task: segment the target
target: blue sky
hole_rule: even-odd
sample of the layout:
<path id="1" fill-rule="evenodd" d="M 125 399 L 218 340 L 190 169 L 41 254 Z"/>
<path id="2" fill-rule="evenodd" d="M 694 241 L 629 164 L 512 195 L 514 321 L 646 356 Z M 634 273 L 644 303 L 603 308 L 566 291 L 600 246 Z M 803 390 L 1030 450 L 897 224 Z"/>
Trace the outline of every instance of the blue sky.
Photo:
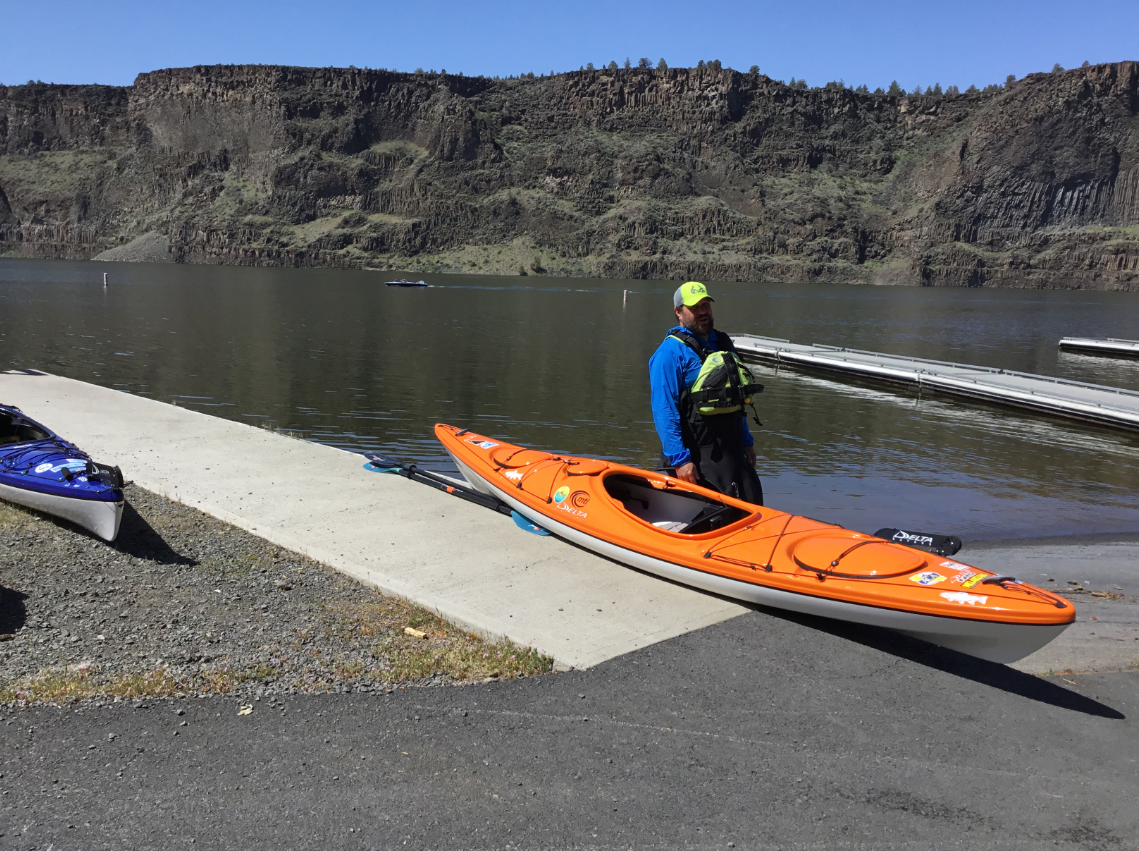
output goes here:
<path id="1" fill-rule="evenodd" d="M 61 1 L 45 5 L 5 0 L 0 8 L 0 83 L 12 85 L 28 82 L 129 84 L 140 71 L 203 64 L 238 63 L 438 69 L 487 76 L 573 70 L 586 63 L 664 58 L 670 66 L 689 66 L 713 58 L 742 71 L 754 64 L 776 79 L 805 78 L 812 87 L 839 78 L 852 85 L 886 86 L 895 78 L 907 89 L 935 84 L 982 85 L 1054 67 L 1139 58 L 1139 1 L 1123 0 L 1009 2 L 966 0 L 938 5 L 909 2 L 745 2 L 729 0 L 635 2 L 584 0 L 573 2 L 455 2 L 367 2 L 284 0 L 274 3 L 204 0 L 194 3 Z"/>

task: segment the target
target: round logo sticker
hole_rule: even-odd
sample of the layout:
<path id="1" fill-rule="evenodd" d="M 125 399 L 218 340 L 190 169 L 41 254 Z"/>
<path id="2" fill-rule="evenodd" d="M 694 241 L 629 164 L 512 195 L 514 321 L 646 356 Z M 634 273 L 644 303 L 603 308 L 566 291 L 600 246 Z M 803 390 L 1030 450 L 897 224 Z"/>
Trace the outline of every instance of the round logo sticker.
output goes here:
<path id="1" fill-rule="evenodd" d="M 44 462 L 35 467 L 34 470 L 35 473 L 43 473 L 48 471 L 52 469 L 53 464 L 50 462 Z"/>
<path id="2" fill-rule="evenodd" d="M 570 492 L 570 488 L 567 486 L 561 486 L 553 495 L 553 499 L 555 503 L 560 504 L 566 499 Z"/>

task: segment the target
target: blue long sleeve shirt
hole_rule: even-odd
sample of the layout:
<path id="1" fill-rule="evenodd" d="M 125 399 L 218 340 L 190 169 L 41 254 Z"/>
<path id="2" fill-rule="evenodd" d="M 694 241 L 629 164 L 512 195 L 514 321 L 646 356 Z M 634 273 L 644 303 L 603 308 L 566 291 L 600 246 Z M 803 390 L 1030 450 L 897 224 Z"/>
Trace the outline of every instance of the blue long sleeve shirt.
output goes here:
<path id="1" fill-rule="evenodd" d="M 678 405 L 682 388 L 690 388 L 698 376 L 702 365 L 700 359 L 691 348 L 675 337 L 667 336 L 649 360 L 649 372 L 653 420 L 662 444 L 663 453 L 673 466 L 683 465 L 691 459 L 691 453 L 683 444 L 681 436 L 681 413 Z M 740 416 L 744 446 L 752 446 L 754 441 L 747 424 L 746 417 Z M 698 338 L 709 351 L 717 351 L 717 335 L 713 329 L 708 339 Z M 678 325 L 669 330 L 668 335 L 684 328 Z"/>

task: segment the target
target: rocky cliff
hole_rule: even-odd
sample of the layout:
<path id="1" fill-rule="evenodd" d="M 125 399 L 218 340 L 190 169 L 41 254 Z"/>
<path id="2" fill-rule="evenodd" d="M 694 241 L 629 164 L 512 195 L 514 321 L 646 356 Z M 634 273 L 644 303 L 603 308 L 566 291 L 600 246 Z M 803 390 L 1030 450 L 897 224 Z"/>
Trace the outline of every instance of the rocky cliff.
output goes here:
<path id="1" fill-rule="evenodd" d="M 508 80 L 347 69 L 230 66 L 164 70 L 139 76 L 132 87 L 30 85 L 0 88 L 0 255 L 87 258 L 115 248 L 119 258 L 134 244 L 169 246 L 169 258 L 183 262 L 360 267 L 665 278 L 780 279 L 945 285 L 1139 289 L 1139 63 L 1124 62 L 1026 78 L 996 93 L 934 97 L 874 96 L 835 86 L 803 91 L 759 75 L 717 69 L 605 70 Z"/>

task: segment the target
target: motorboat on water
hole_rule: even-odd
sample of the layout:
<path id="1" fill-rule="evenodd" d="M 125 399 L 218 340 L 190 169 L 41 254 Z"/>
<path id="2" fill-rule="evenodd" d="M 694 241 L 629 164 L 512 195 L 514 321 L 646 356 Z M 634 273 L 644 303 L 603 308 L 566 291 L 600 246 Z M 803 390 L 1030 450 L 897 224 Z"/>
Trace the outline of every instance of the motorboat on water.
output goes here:
<path id="1" fill-rule="evenodd" d="M 30 508 L 68 520 L 109 542 L 117 538 L 124 506 L 123 479 L 119 468 L 95 463 L 88 454 L 12 406 L 0 405 L 0 498 Z"/>
<path id="2" fill-rule="evenodd" d="M 403 279 L 398 280 L 385 282 L 385 286 L 396 287 L 426 287 L 429 285 L 424 280 L 414 281 Z"/>
<path id="3" fill-rule="evenodd" d="M 806 517 L 759 507 L 665 475 L 592 458 L 556 454 L 508 443 L 442 423 L 434 432 L 473 489 L 501 501 L 533 523 L 573 543 L 626 565 L 710 592 L 764 606 L 892 629 L 955 650 L 1001 664 L 1016 661 L 1038 650 L 1063 632 L 1076 618 L 1072 602 L 1007 575 L 996 574 L 953 559 Z"/>

